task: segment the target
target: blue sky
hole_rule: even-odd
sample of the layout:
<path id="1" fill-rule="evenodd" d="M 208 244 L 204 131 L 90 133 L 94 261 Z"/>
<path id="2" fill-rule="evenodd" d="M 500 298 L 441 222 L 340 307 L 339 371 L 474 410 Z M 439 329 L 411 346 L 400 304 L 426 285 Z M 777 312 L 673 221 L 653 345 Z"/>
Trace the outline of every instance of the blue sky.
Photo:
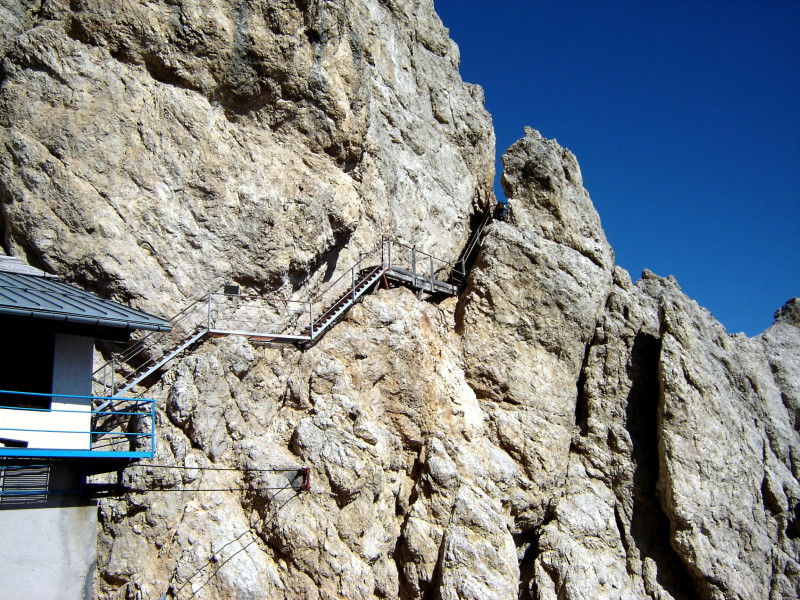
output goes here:
<path id="1" fill-rule="evenodd" d="M 570 149 L 579 159 L 584 180 L 620 264 L 637 280 L 644 267 L 664 276 L 673 274 L 685 292 L 712 313 L 732 333 L 758 334 L 771 324 L 774 311 L 791 297 L 800 296 L 800 0 L 726 1 L 621 2 L 434 0 L 435 8 L 461 49 L 461 78 L 483 86 L 497 136 L 498 157 L 531 126 Z M 496 194 L 501 197 L 499 159 Z"/>

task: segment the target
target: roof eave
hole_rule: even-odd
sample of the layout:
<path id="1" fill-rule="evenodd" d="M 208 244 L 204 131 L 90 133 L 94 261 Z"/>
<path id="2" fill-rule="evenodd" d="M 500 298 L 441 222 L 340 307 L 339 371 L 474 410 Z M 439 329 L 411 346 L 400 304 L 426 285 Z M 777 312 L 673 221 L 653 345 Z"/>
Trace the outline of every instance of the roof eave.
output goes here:
<path id="1" fill-rule="evenodd" d="M 128 330 L 146 330 L 160 332 L 172 331 L 172 327 L 169 323 L 165 321 L 161 323 L 144 323 L 107 319 L 90 318 L 49 311 L 39 311 L 31 309 L 17 309 L 9 307 L 1 307 L 0 314 L 6 315 L 67 322 L 91 326 L 97 326 Z"/>

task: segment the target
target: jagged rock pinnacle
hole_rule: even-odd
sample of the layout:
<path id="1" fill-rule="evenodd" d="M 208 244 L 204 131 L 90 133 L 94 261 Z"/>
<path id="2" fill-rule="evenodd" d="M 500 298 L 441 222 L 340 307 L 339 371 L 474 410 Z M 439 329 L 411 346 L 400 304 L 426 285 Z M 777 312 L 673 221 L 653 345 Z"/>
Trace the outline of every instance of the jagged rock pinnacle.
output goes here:
<path id="1" fill-rule="evenodd" d="M 732 336 L 671 279 L 646 271 L 635 284 L 615 260 L 572 153 L 528 127 L 502 158 L 510 218 L 488 225 L 461 295 L 422 301 L 406 287 L 381 288 L 363 298 L 320 342 L 308 349 L 248 342 L 235 336 L 206 341 L 145 383 L 158 406 L 156 463 L 184 467 L 167 475 L 142 466 L 123 475 L 130 489 L 170 488 L 174 493 L 139 493 L 101 501 L 94 597 L 105 598 L 386 598 L 577 599 L 602 598 L 717 599 L 794 598 L 800 594 L 800 302 L 794 298 L 776 313 L 774 325 L 758 337 Z M 0 32 L 0 231 L 3 251 L 95 291 L 168 316 L 202 293 L 233 280 L 247 293 L 310 298 L 386 234 L 455 261 L 478 217 L 493 202 L 494 136 L 481 89 L 460 80 L 458 51 L 428 0 L 288 1 L 24 2 L 9 0 L 0 9 L 10 25 Z M 312 490 L 301 494 L 280 477 L 244 474 L 289 464 L 309 466 Z M 199 471 L 213 464 L 233 471 Z"/>

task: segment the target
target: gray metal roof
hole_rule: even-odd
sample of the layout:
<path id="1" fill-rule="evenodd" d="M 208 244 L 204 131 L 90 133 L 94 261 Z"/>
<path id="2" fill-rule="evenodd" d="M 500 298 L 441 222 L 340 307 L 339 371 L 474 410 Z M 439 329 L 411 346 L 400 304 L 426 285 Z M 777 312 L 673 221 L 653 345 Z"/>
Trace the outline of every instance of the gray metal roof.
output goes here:
<path id="1" fill-rule="evenodd" d="M 162 331 L 171 330 L 171 324 L 167 321 L 149 314 L 100 297 L 63 282 L 44 276 L 44 272 L 28 267 L 40 273 L 5 271 L 6 264 L 0 264 L 0 315 L 5 315 L 62 321 L 90 326 L 102 326 L 129 330 L 136 329 Z M 9 263 L 4 259 L 1 263 Z M 26 267 L 23 263 L 16 262 Z"/>
<path id="2" fill-rule="evenodd" d="M 28 274 L 40 277 L 51 278 L 56 278 L 56 277 L 27 264 L 16 257 L 8 256 L 4 254 L 0 254 L 0 272 L 7 272 Z"/>

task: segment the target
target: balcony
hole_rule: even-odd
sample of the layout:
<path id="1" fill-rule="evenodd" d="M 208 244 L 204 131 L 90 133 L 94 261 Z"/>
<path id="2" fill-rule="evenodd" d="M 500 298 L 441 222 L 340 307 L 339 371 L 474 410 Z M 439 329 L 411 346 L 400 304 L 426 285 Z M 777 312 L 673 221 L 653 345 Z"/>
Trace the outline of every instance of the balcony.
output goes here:
<path id="1" fill-rule="evenodd" d="M 0 457 L 63 458 L 122 458 L 127 459 L 153 457 L 155 442 L 155 400 L 22 392 L 0 390 Z M 104 409 L 95 408 L 105 404 Z"/>

